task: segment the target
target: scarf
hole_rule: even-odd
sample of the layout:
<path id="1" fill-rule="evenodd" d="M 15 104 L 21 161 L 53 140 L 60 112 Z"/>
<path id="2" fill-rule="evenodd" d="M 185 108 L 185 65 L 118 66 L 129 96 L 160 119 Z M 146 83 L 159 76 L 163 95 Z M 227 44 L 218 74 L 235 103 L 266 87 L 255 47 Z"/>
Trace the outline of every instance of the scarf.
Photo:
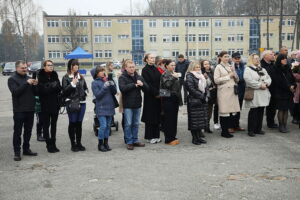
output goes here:
<path id="1" fill-rule="evenodd" d="M 204 93 L 205 93 L 205 89 L 207 84 L 206 80 L 202 73 L 199 71 L 191 71 L 191 72 L 195 77 L 199 79 L 198 86 L 199 90 Z"/>

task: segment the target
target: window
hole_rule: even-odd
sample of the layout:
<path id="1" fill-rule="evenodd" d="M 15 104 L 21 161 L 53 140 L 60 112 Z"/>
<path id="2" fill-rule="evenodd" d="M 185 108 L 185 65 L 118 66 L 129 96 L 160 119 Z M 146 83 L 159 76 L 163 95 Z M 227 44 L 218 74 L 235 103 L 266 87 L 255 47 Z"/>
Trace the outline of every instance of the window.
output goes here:
<path id="1" fill-rule="evenodd" d="M 65 43 L 70 43 L 71 41 L 71 36 L 62 36 L 62 42 Z"/>
<path id="2" fill-rule="evenodd" d="M 236 23 L 237 26 L 243 27 L 244 25 L 244 21 L 242 20 L 237 20 Z"/>
<path id="3" fill-rule="evenodd" d="M 110 50 L 105 50 L 104 53 L 104 58 L 111 58 L 112 56 L 112 51 Z"/>
<path id="4" fill-rule="evenodd" d="M 88 41 L 88 36 L 87 35 L 83 35 L 79 37 L 79 41 L 82 43 L 87 43 Z"/>
<path id="5" fill-rule="evenodd" d="M 221 27 L 222 25 L 222 21 L 220 20 L 216 20 L 215 23 L 215 27 Z"/>
<path id="6" fill-rule="evenodd" d="M 199 34 L 199 42 L 208 42 L 209 40 L 209 35 L 207 34 Z"/>
<path id="7" fill-rule="evenodd" d="M 163 27 L 170 27 L 170 21 L 168 20 L 163 20 Z"/>
<path id="8" fill-rule="evenodd" d="M 237 40 L 238 42 L 242 42 L 244 38 L 244 35 L 242 34 L 237 34 Z"/>
<path id="9" fill-rule="evenodd" d="M 103 27 L 107 27 L 105 28 L 109 27 L 112 27 L 112 21 L 110 20 L 103 20 Z"/>
<path id="10" fill-rule="evenodd" d="M 171 20 L 171 27 L 179 27 L 179 20 Z"/>
<path id="11" fill-rule="evenodd" d="M 228 35 L 228 41 L 233 42 L 235 41 L 235 36 L 233 35 Z"/>
<path id="12" fill-rule="evenodd" d="M 231 55 L 235 52 L 235 49 L 229 48 L 228 50 L 228 54 Z"/>
<path id="13" fill-rule="evenodd" d="M 128 39 L 129 37 L 129 35 L 118 35 L 118 38 L 121 39 Z"/>
<path id="14" fill-rule="evenodd" d="M 100 21 L 94 21 L 94 26 L 97 27 L 101 27 L 102 26 L 102 22 Z"/>
<path id="15" fill-rule="evenodd" d="M 194 34 L 187 34 L 189 35 L 185 37 L 185 41 L 194 42 L 196 41 L 196 35 Z"/>
<path id="16" fill-rule="evenodd" d="M 242 55 L 243 55 L 243 48 L 237 48 L 237 50 L 236 51 Z"/>
<path id="17" fill-rule="evenodd" d="M 157 41 L 156 36 L 157 35 L 150 35 L 150 41 L 151 43 L 155 43 Z"/>
<path id="18" fill-rule="evenodd" d="M 284 40 L 285 40 L 285 37 L 286 33 L 282 33 L 281 35 L 281 39 Z"/>
<path id="19" fill-rule="evenodd" d="M 163 42 L 166 43 L 171 42 L 171 36 L 169 35 L 163 35 Z"/>
<path id="20" fill-rule="evenodd" d="M 228 22 L 228 26 L 232 27 L 235 26 L 235 21 L 233 20 L 229 20 Z"/>
<path id="21" fill-rule="evenodd" d="M 118 23 L 128 23 L 130 21 L 126 19 L 120 19 L 119 18 Z"/>
<path id="22" fill-rule="evenodd" d="M 196 20 L 192 19 L 188 19 L 190 20 L 185 20 L 185 26 L 192 27 L 196 27 Z"/>
<path id="23" fill-rule="evenodd" d="M 273 18 L 269 18 L 269 23 L 272 23 L 273 22 Z M 267 23 L 267 21 L 268 21 L 266 17 L 265 19 L 264 17 L 263 22 Z"/>
<path id="24" fill-rule="evenodd" d="M 49 35 L 48 38 L 48 43 L 59 43 L 59 36 L 57 35 Z"/>
<path id="25" fill-rule="evenodd" d="M 217 42 L 222 41 L 222 36 L 218 35 L 216 36 L 215 37 L 215 41 Z"/>
<path id="26" fill-rule="evenodd" d="M 55 20 L 48 20 L 47 22 L 47 26 L 50 27 L 59 27 L 59 22 Z"/>
<path id="27" fill-rule="evenodd" d="M 129 50 L 118 50 L 118 54 L 129 54 Z"/>
<path id="28" fill-rule="evenodd" d="M 103 35 L 103 43 L 112 43 L 112 36 L 110 35 Z"/>
<path id="29" fill-rule="evenodd" d="M 215 49 L 215 55 L 218 56 L 222 50 L 223 49 Z"/>
<path id="30" fill-rule="evenodd" d="M 62 21 L 61 24 L 62 22 L 62 27 L 70 27 L 71 25 L 71 21 Z"/>
<path id="31" fill-rule="evenodd" d="M 102 50 L 96 50 L 95 53 L 95 57 L 98 58 L 102 58 L 103 57 L 103 53 Z"/>
<path id="32" fill-rule="evenodd" d="M 269 33 L 269 38 L 273 37 L 273 33 Z M 267 33 L 263 33 L 263 37 L 267 37 Z"/>
<path id="33" fill-rule="evenodd" d="M 178 57 L 179 53 L 179 50 L 173 50 L 172 53 L 172 57 Z"/>
<path id="34" fill-rule="evenodd" d="M 199 56 L 206 57 L 204 56 L 209 56 L 209 49 L 199 49 Z"/>
<path id="35" fill-rule="evenodd" d="M 186 57 L 187 55 L 190 56 L 196 56 L 196 49 L 189 49 L 187 53 L 186 51 Z"/>
<path id="36" fill-rule="evenodd" d="M 76 24 L 77 27 L 87 27 L 87 21 L 77 21 Z"/>
<path id="37" fill-rule="evenodd" d="M 48 54 L 49 58 L 60 58 L 61 56 L 61 55 L 60 51 L 49 51 Z"/>
<path id="38" fill-rule="evenodd" d="M 63 59 L 64 57 L 71 52 L 68 51 L 63 51 L 62 54 Z"/>
<path id="39" fill-rule="evenodd" d="M 172 42 L 179 42 L 179 35 L 172 35 Z"/>
<path id="40" fill-rule="evenodd" d="M 209 25 L 209 21 L 207 20 L 199 20 L 199 27 L 208 27 Z"/>
<path id="41" fill-rule="evenodd" d="M 156 26 L 156 20 L 149 20 L 149 27 L 151 28 L 155 28 Z"/>
<path id="42" fill-rule="evenodd" d="M 293 40 L 294 38 L 294 34 L 292 33 L 287 33 L 287 40 Z"/>
<path id="43" fill-rule="evenodd" d="M 295 20 L 293 19 L 288 19 L 287 24 L 289 26 L 294 26 L 295 24 Z"/>
<path id="44" fill-rule="evenodd" d="M 282 20 L 282 24 L 283 26 L 286 25 L 286 21 L 284 20 Z"/>
<path id="45" fill-rule="evenodd" d="M 94 42 L 97 43 L 112 43 L 112 36 L 110 35 L 95 35 L 94 38 Z"/>

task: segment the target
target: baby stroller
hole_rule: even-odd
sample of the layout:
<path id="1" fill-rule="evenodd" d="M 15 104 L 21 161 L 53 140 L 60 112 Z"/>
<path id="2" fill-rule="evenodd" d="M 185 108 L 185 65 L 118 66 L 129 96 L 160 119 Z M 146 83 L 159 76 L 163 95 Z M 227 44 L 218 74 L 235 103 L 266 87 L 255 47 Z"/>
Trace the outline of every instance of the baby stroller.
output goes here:
<path id="1" fill-rule="evenodd" d="M 99 137 L 98 136 L 98 132 L 100 125 L 100 124 L 95 111 L 96 106 L 96 102 L 94 98 L 93 100 L 94 105 L 95 103 L 94 110 L 94 117 L 93 128 L 95 136 Z M 112 118 L 111 127 L 114 127 L 117 132 L 119 128 L 119 126 L 118 121 L 114 121 L 114 115 Z M 111 128 L 110 130 L 110 136 L 111 134 Z"/>

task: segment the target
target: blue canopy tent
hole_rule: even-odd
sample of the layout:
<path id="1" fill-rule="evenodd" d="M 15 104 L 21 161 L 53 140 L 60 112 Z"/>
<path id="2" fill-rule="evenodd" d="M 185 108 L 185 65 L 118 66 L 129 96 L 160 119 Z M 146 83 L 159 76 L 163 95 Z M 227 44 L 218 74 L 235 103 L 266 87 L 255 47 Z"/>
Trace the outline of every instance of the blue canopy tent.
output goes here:
<path id="1" fill-rule="evenodd" d="M 93 54 L 91 54 L 87 52 L 80 47 L 78 46 L 77 48 L 70 53 L 65 56 L 64 58 L 67 59 L 74 59 L 87 58 L 91 58 L 92 60 L 92 68 L 94 65 Z M 86 70 L 83 71 L 85 72 L 81 71 L 80 70 L 80 74 L 81 72 L 85 74 L 86 74 Z"/>

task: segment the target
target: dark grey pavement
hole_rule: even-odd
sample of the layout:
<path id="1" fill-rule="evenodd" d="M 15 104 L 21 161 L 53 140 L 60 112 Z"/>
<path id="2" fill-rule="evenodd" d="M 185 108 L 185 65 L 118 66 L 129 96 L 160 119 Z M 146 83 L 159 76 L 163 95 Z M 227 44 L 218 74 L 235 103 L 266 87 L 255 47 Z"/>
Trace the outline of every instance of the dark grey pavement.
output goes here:
<path id="1" fill-rule="evenodd" d="M 146 144 L 146 148 L 137 148 L 133 151 L 126 150 L 123 140 L 123 133 L 121 127 L 118 132 L 114 131 L 110 139 L 111 152 L 102 153 L 97 150 L 97 139 L 92 131 L 93 115 L 92 93 L 89 94 L 87 110 L 83 125 L 83 144 L 88 150 L 84 152 L 74 153 L 70 151 L 70 143 L 67 131 L 68 120 L 66 115 L 60 115 L 58 123 L 57 145 L 61 152 L 53 154 L 46 153 L 45 143 L 37 142 L 34 127 L 31 142 L 31 148 L 39 153 L 38 157 L 23 157 L 21 162 L 13 162 L 12 135 L 12 109 L 11 96 L 7 86 L 7 77 L 0 76 L 0 128 L 0 200 L 90 200 L 94 199 L 105 200 L 126 200 L 132 199 L 159 200 L 163 199 L 182 200 L 198 199 L 255 200 L 284 200 L 288 199 L 295 200 L 300 199 L 300 130 L 296 125 L 289 123 L 290 133 L 284 134 L 265 128 L 266 135 L 251 138 L 244 132 L 235 133 L 235 138 L 227 139 L 220 137 L 219 130 L 205 136 L 209 144 L 198 146 L 191 144 L 191 136 L 187 129 L 187 115 L 185 106 L 180 108 L 178 131 L 178 137 L 181 143 L 176 146 L 168 146 L 163 143 L 155 144 Z M 241 124 L 246 128 L 247 114 L 248 110 L 243 110 Z M 142 140 L 144 133 L 144 123 L 140 125 L 140 137 Z M 121 116 L 118 112 L 115 118 L 121 123 Z M 90 88 L 91 77 L 87 76 L 87 81 Z M 60 78 L 64 75 L 60 72 Z"/>

